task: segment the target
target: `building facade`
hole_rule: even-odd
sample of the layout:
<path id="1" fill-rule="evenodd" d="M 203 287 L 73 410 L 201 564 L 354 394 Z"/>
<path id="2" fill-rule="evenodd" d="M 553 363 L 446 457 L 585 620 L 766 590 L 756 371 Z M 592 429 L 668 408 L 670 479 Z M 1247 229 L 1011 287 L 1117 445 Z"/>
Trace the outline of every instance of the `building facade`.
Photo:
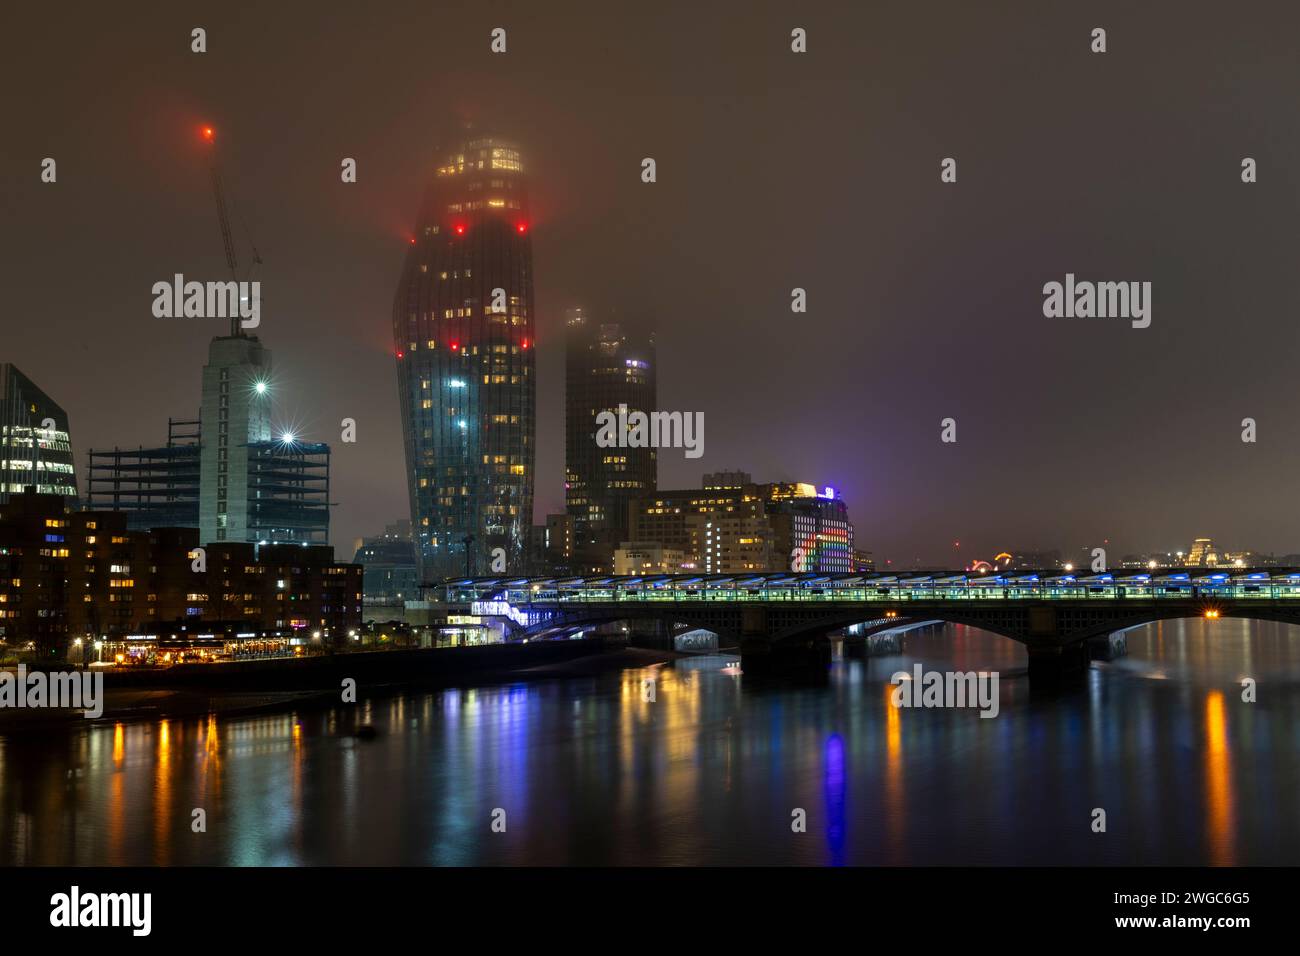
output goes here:
<path id="1" fill-rule="evenodd" d="M 601 448 L 596 442 L 597 416 L 602 412 L 618 413 L 622 405 L 631 413 L 656 411 L 656 357 L 653 333 L 634 335 L 621 324 L 593 321 L 578 308 L 568 312 L 566 327 L 566 511 L 574 520 L 574 569 L 584 572 L 609 572 L 614 552 L 629 535 L 629 502 L 654 491 L 657 486 L 657 453 L 654 447 Z"/>
<path id="2" fill-rule="evenodd" d="M 621 575 L 669 574 L 692 570 L 683 551 L 665 546 L 657 542 L 625 542 L 613 553 L 613 574 Z"/>
<path id="3" fill-rule="evenodd" d="M 535 450 L 535 316 L 531 237 L 526 170 L 518 147 L 494 136 L 468 135 L 435 169 L 421 206 L 393 304 L 393 331 L 414 540 L 424 579 L 484 571 L 502 554 L 508 573 L 523 568 L 532 526 Z"/>
<path id="4" fill-rule="evenodd" d="M 32 487 L 41 493 L 54 494 L 75 501 L 78 495 L 68 417 L 65 411 L 12 364 L 4 363 L 0 365 L 0 504 Z"/>
<path id="5" fill-rule="evenodd" d="M 12 497 L 0 510 L 0 638 L 10 644 L 31 642 L 53 655 L 77 639 L 113 638 L 172 621 L 242 621 L 255 630 L 320 632 L 334 640 L 361 624 L 363 571 L 361 565 L 336 563 L 330 547 L 283 544 L 259 546 L 244 541 L 207 544 L 200 556 L 197 528 L 156 528 L 149 531 L 130 531 L 125 512 L 71 511 L 61 496 L 28 493 Z"/>
<path id="6" fill-rule="evenodd" d="M 730 472 L 705 476 L 704 488 L 676 491 L 658 491 L 652 496 L 635 499 L 630 506 L 631 543 L 653 542 L 683 554 L 682 570 L 698 570 L 705 573 L 728 573 L 785 571 L 848 572 L 853 569 L 853 526 L 848 517 L 846 504 L 831 487 L 821 490 L 808 483 L 754 483 L 747 473 Z"/>
<path id="7" fill-rule="evenodd" d="M 364 539 L 355 552 L 353 562 L 365 567 L 364 603 L 379 606 L 394 606 L 420 597 L 418 565 L 414 550 L 409 522 L 387 526 L 384 534 Z"/>

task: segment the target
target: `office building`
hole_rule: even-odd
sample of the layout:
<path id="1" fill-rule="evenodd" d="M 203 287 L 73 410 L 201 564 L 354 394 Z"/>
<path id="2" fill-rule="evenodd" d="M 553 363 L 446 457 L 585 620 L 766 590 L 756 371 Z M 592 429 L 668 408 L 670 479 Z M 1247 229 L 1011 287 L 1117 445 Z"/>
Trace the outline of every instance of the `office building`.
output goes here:
<path id="1" fill-rule="evenodd" d="M 69 419 L 65 411 L 12 364 L 4 363 L 0 365 L 0 504 L 31 487 L 41 493 L 54 494 L 75 501 L 78 495 L 73 456 L 71 448 Z"/>
<path id="2" fill-rule="evenodd" d="M 419 572 L 412 539 L 410 523 L 406 521 L 389 525 L 382 535 L 366 538 L 356 551 L 352 561 L 365 569 L 364 586 L 365 604 L 378 606 L 399 606 L 405 601 L 419 599 Z"/>
<path id="3" fill-rule="evenodd" d="M 657 453 L 654 447 L 601 447 L 596 443 L 597 417 L 602 412 L 650 413 L 656 410 L 656 358 L 653 334 L 633 334 L 623 324 L 594 320 L 575 308 L 568 313 L 566 327 L 566 511 L 574 520 L 574 567 L 581 572 L 610 572 L 615 549 L 629 536 L 629 501 L 654 491 L 657 486 Z"/>
<path id="4" fill-rule="evenodd" d="M 657 542 L 624 542 L 613 554 L 613 573 L 617 575 L 637 575 L 677 573 L 696 570 L 693 562 L 688 561 L 684 552 L 678 549 L 668 548 Z"/>
<path id="5" fill-rule="evenodd" d="M 846 505 L 833 488 L 820 489 L 808 483 L 756 483 L 744 472 L 708 474 L 701 489 L 661 491 L 630 503 L 630 544 L 652 542 L 682 553 L 684 562 L 705 573 L 763 572 L 796 570 L 839 573 L 853 571 L 853 526 L 848 517 Z"/>

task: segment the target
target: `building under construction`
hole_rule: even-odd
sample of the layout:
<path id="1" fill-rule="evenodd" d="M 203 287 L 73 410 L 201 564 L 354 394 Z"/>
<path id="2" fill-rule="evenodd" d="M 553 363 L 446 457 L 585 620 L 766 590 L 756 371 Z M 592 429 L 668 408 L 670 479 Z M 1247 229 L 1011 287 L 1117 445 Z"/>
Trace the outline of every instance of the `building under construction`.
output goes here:
<path id="1" fill-rule="evenodd" d="M 129 530 L 146 530 L 156 527 L 199 527 L 199 421 L 169 419 L 167 445 L 160 448 L 115 449 L 89 452 L 87 505 L 90 510 L 122 512 L 126 514 Z"/>
<path id="2" fill-rule="evenodd" d="M 199 420 L 168 419 L 168 441 L 164 447 L 89 451 L 88 509 L 125 512 L 130 531 L 165 527 L 202 528 L 201 463 L 202 432 Z M 247 492 L 242 512 L 248 516 L 238 535 L 212 540 L 238 540 L 257 544 L 284 543 L 324 544 L 328 542 L 330 446 L 283 436 L 281 440 L 245 442 L 246 473 L 237 484 Z"/>

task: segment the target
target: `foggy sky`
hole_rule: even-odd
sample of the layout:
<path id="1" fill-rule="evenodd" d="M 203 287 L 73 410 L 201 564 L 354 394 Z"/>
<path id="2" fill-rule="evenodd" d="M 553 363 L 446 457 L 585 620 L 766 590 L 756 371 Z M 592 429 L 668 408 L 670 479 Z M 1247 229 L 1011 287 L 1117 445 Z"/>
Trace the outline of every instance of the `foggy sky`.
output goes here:
<path id="1" fill-rule="evenodd" d="M 361 4 L 87 4 L 6 11 L 0 163 L 0 231 L 5 297 L 0 351 L 68 410 L 79 472 L 88 448 L 163 443 L 167 416 L 195 416 L 207 346 L 223 320 L 154 319 L 150 286 L 173 275 L 222 280 L 226 273 L 198 124 L 217 127 L 242 256 L 248 251 L 241 215 L 264 258 L 262 340 L 273 352 L 282 421 L 334 446 L 332 540 L 340 552 L 408 512 L 391 333 L 391 304 L 418 204 L 449 124 L 475 118 L 520 141 L 531 178 L 539 369 L 536 520 L 563 507 L 563 312 L 571 306 L 653 316 L 658 329 L 660 408 L 705 412 L 705 456 L 660 452 L 661 487 L 696 486 L 703 471 L 742 468 L 759 480 L 805 480 L 843 490 L 861 545 L 897 562 L 957 563 L 1019 548 L 1185 549 L 1193 536 L 1212 535 L 1221 547 L 1300 552 L 1300 519 L 1290 493 L 1300 459 L 1295 377 L 1300 136 L 1295 4 L 666 3 L 371 3 Z M 1137 331 L 1121 320 L 1044 318 L 1041 287 L 1070 271 L 1082 279 L 1153 282 L 1152 327 Z M 189 53 L 191 27 L 208 29 L 208 54 Z M 488 52 L 492 27 L 508 29 L 508 53 Z M 808 29 L 809 53 L 789 52 L 793 26 Z M 791 314 L 790 289 L 807 288 L 809 313 Z M 1092 27 L 1107 28 L 1109 53 L 1089 52 Z M 339 442 L 341 418 L 358 420 L 358 444 Z M 357 158 L 359 183 L 339 182 L 342 158 Z M 43 157 L 58 160 L 58 184 L 38 181 Z M 1259 183 L 1240 182 L 1242 157 L 1259 161 Z M 957 159 L 957 184 L 939 182 L 940 159 Z M 942 418 L 957 419 L 957 444 L 939 443 Z M 640 160 L 655 157 L 659 182 L 640 182 Z M 1258 420 L 1258 443 L 1241 442 L 1242 418 Z"/>

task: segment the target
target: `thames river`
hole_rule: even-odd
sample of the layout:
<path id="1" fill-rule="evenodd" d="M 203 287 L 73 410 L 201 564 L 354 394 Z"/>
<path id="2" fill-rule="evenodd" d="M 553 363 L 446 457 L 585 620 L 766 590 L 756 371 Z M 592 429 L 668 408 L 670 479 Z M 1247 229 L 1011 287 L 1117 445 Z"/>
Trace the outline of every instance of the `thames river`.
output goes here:
<path id="1" fill-rule="evenodd" d="M 1023 650 L 1010 641 L 956 625 L 907 636 L 901 656 L 835 661 L 824 686 L 759 683 L 740 674 L 737 658 L 719 655 L 598 675 L 380 697 L 351 706 L 256 717 L 96 724 L 0 737 L 0 860 L 6 864 L 463 865 L 1300 864 L 1300 628 L 1224 619 L 1172 621 L 1128 633 L 1130 656 L 1094 666 L 1077 685 L 1058 692 L 1030 691 Z M 1000 714 L 983 720 L 976 709 L 899 709 L 891 705 L 890 676 L 920 661 L 926 669 L 1000 672 Z M 1243 701 L 1242 679 L 1256 680 L 1256 701 Z M 362 723 L 375 726 L 373 740 L 353 736 Z M 1105 832 L 1093 832 L 1097 809 L 1105 810 Z"/>

